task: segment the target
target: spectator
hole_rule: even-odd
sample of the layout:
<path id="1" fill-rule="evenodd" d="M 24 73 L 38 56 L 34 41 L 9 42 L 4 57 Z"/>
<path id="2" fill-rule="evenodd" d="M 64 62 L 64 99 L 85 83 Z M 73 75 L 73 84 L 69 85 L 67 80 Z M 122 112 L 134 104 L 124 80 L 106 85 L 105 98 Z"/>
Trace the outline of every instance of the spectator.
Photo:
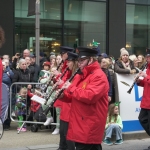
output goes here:
<path id="1" fill-rule="evenodd" d="M 110 140 L 113 134 L 117 135 L 116 136 L 116 142 L 114 144 L 118 145 L 118 144 L 122 144 L 123 143 L 122 136 L 122 129 L 123 127 L 122 120 L 119 114 L 119 110 L 118 108 L 119 102 L 115 102 L 117 103 L 110 104 L 109 107 L 108 115 L 105 128 L 105 137 L 103 143 L 107 145 L 113 145 L 113 143 Z"/>
<path id="2" fill-rule="evenodd" d="M 133 61 L 129 59 L 129 55 L 128 51 L 124 48 L 123 48 L 119 51 L 121 52 L 120 57 L 119 59 L 115 61 L 114 70 L 116 73 L 125 74 L 133 74 L 138 73 L 138 71 L 134 66 L 134 65 Z"/>
<path id="3" fill-rule="evenodd" d="M 134 65 L 134 67 L 140 68 L 139 67 L 139 62 L 136 56 L 137 55 L 132 54 L 134 55 L 130 55 L 129 58 L 129 59 L 133 61 Z"/>
<path id="4" fill-rule="evenodd" d="M 30 55 L 31 61 L 31 66 L 35 67 L 34 68 L 34 72 L 33 81 L 36 82 L 38 81 L 39 73 L 40 73 L 40 69 L 39 65 L 36 64 L 36 58 L 35 60 L 36 56 L 33 54 Z"/>
<path id="5" fill-rule="evenodd" d="M 23 56 L 24 60 L 25 58 L 30 56 L 30 50 L 26 49 L 23 51 Z"/>
<path id="6" fill-rule="evenodd" d="M 6 67 L 6 63 L 3 61 L 2 60 L 3 70 L 3 75 L 2 82 L 4 83 L 9 87 L 11 86 L 13 75 L 14 77 L 14 74 L 10 68 Z"/>
<path id="7" fill-rule="evenodd" d="M 16 99 L 15 110 L 15 114 L 18 120 L 18 126 L 17 130 L 20 130 L 24 132 L 26 131 L 26 127 L 24 125 L 22 128 L 23 122 L 24 121 L 26 120 L 26 114 L 27 116 L 26 111 L 27 107 L 26 106 L 27 92 L 27 88 L 23 87 L 22 87 L 19 92 L 20 93 L 16 94 Z"/>
<path id="8" fill-rule="evenodd" d="M 44 56 L 44 52 L 40 52 L 40 69 L 41 71 L 43 67 L 43 63 L 47 61 L 47 60 Z"/>
<path id="9" fill-rule="evenodd" d="M 32 77 L 30 73 L 28 67 L 27 69 L 27 64 L 25 59 L 20 59 L 19 62 L 19 70 L 18 68 L 14 75 L 13 79 L 13 83 L 16 82 L 32 82 Z"/>
<path id="10" fill-rule="evenodd" d="M 142 55 L 138 55 L 137 59 L 138 57 L 138 63 L 139 69 L 143 69 L 142 68 L 146 61 L 144 56 Z"/>
<path id="11" fill-rule="evenodd" d="M 14 71 L 15 70 L 19 68 L 18 63 L 20 58 L 20 54 L 18 53 L 16 53 L 14 57 L 14 59 L 12 63 L 12 67 Z"/>
<path id="12" fill-rule="evenodd" d="M 109 63 L 108 59 L 104 58 L 100 59 L 102 60 L 98 59 L 98 61 L 100 64 L 101 68 L 106 75 L 108 80 L 109 86 L 108 99 L 109 103 L 111 101 L 112 95 L 112 83 L 110 73 L 108 67 L 109 67 Z"/>
<path id="13" fill-rule="evenodd" d="M 3 61 L 5 59 L 10 60 L 10 59 L 9 55 L 3 55 Z"/>
<path id="14" fill-rule="evenodd" d="M 25 58 L 27 65 L 27 66 L 32 76 L 33 77 L 34 77 L 35 69 L 31 64 L 31 57 L 26 56 L 28 57 Z"/>
<path id="15" fill-rule="evenodd" d="M 41 70 L 39 75 L 39 79 L 38 79 L 40 83 L 47 83 L 49 81 L 50 75 L 50 62 L 47 61 L 43 63 L 43 70 Z"/>

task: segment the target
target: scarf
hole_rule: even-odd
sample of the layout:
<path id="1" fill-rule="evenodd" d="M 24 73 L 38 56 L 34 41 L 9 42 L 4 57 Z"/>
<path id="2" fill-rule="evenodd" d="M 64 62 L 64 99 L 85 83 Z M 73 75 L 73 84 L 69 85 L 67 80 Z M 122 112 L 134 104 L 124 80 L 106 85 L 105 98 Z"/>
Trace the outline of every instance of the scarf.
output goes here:
<path id="1" fill-rule="evenodd" d="M 130 63 L 129 61 L 125 63 L 122 61 L 121 61 L 123 66 L 124 66 L 125 69 L 131 70 Z"/>

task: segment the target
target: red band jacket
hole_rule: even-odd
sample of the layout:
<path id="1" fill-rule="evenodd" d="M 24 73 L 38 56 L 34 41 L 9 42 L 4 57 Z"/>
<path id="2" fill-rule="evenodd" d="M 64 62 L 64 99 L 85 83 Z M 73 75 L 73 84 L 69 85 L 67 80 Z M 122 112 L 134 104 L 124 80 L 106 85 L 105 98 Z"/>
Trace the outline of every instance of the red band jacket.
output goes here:
<path id="1" fill-rule="evenodd" d="M 147 75 L 147 77 L 146 77 L 142 80 L 140 80 L 140 83 L 138 85 L 143 87 L 144 88 L 143 93 L 142 101 L 141 102 L 140 107 L 146 109 L 150 109 L 150 65 L 149 63 L 146 71 Z"/>
<path id="2" fill-rule="evenodd" d="M 70 114 L 68 131 L 67 135 L 67 139 L 73 141 L 88 144 L 100 144 L 102 140 L 104 133 L 107 115 L 108 109 L 108 92 L 109 86 L 108 81 L 105 74 L 104 73 L 100 68 L 98 62 L 95 62 L 87 66 L 82 70 L 82 74 L 78 75 L 76 75 L 72 83 L 67 90 L 64 91 L 64 95 L 63 100 L 67 102 L 71 101 L 71 107 Z"/>

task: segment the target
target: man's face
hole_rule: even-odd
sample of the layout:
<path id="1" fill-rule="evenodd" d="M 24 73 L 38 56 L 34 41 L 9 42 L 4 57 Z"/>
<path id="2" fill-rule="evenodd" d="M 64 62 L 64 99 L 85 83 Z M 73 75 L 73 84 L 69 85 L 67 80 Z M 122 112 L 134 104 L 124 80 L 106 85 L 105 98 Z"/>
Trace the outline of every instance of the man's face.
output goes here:
<path id="1" fill-rule="evenodd" d="M 24 50 L 23 53 L 23 58 L 29 57 L 30 55 L 30 51 L 28 50 Z"/>
<path id="2" fill-rule="evenodd" d="M 85 66 L 87 66 L 89 62 L 89 58 L 87 57 L 83 58 L 79 58 L 78 61 L 78 65 L 81 71 L 82 70 L 83 70 Z"/>
<path id="3" fill-rule="evenodd" d="M 31 64 L 34 64 L 36 60 L 35 58 L 31 58 Z"/>

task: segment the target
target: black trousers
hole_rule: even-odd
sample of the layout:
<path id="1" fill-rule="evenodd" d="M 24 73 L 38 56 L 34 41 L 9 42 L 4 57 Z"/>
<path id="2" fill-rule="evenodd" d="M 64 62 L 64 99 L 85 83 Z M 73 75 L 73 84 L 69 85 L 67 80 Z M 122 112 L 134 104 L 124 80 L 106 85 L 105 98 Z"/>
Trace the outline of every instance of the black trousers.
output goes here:
<path id="1" fill-rule="evenodd" d="M 148 135 L 150 136 L 150 109 L 145 109 L 141 108 L 141 109 L 138 119 L 139 117 L 139 120 L 142 126 Z"/>
<path id="2" fill-rule="evenodd" d="M 66 137 L 68 129 L 68 122 L 66 122 L 62 120 L 60 120 L 60 138 L 59 149 L 64 150 L 75 150 L 75 143 L 72 141 L 66 140 Z"/>
<path id="3" fill-rule="evenodd" d="M 101 144 L 87 144 L 79 143 L 75 143 L 76 149 L 77 150 L 102 150 L 102 148 Z"/>

